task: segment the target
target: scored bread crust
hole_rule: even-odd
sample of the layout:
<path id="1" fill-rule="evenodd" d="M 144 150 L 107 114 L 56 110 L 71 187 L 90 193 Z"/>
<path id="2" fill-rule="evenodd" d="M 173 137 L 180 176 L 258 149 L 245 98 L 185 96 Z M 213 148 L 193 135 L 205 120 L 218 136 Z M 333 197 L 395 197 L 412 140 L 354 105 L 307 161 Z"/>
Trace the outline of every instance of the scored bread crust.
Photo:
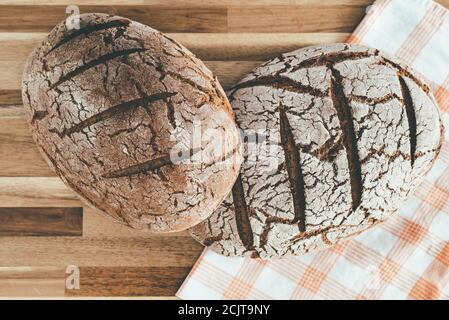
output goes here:
<path id="1" fill-rule="evenodd" d="M 411 70 L 398 60 L 368 47 L 344 44 L 310 47 L 284 54 L 258 67 L 236 85 L 229 96 L 238 125 L 245 132 L 266 131 L 265 137 L 257 142 L 258 151 L 245 152 L 241 171 L 231 194 L 209 219 L 190 229 L 191 236 L 223 255 L 268 258 L 296 255 L 331 246 L 346 238 L 356 235 L 391 216 L 424 178 L 439 153 L 443 137 L 443 127 L 437 105 L 427 85 Z M 273 149 L 264 156 L 260 151 L 269 145 Z"/>
<path id="2" fill-rule="evenodd" d="M 117 220 L 132 227 L 153 232 L 169 232 L 187 229 L 208 217 L 230 191 L 237 176 L 240 165 L 239 133 L 234 121 L 232 109 L 218 81 L 199 59 L 179 43 L 156 30 L 125 18 L 103 14 L 81 14 L 80 29 L 69 30 L 64 21 L 57 25 L 29 57 L 24 71 L 22 93 L 24 106 L 34 138 L 44 158 L 65 183 L 87 202 Z M 173 150 L 184 155 L 179 163 L 172 160 Z M 193 163 L 186 158 L 193 154 Z"/>

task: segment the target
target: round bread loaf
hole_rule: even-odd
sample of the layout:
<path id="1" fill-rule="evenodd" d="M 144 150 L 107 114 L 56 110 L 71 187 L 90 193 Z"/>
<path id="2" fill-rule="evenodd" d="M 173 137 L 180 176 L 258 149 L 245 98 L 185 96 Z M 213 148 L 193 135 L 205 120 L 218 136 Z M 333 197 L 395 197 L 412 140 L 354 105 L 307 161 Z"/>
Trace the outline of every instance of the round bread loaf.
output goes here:
<path id="1" fill-rule="evenodd" d="M 397 211 L 399 206 L 423 179 L 431 167 L 440 149 L 443 129 L 437 105 L 427 85 L 412 71 L 396 59 L 390 58 L 376 50 L 347 44 L 336 44 L 307 48 L 282 55 L 257 68 L 234 87 L 229 96 L 238 124 L 246 134 L 245 153 L 240 175 L 230 195 L 219 209 L 206 221 L 191 229 L 191 233 L 197 240 L 224 255 L 270 258 L 301 254 L 333 245 L 383 221 Z"/>
<path id="2" fill-rule="evenodd" d="M 186 229 L 207 218 L 230 191 L 238 173 L 241 155 L 239 149 L 240 134 L 234 121 L 231 107 L 218 81 L 199 59 L 180 44 L 163 34 L 145 25 L 120 17 L 101 14 L 84 14 L 80 17 L 80 29 L 69 30 L 64 22 L 55 27 L 44 41 L 30 56 L 23 75 L 23 101 L 34 138 L 47 161 L 64 182 L 90 204 L 129 226 L 154 232 L 168 232 Z"/>

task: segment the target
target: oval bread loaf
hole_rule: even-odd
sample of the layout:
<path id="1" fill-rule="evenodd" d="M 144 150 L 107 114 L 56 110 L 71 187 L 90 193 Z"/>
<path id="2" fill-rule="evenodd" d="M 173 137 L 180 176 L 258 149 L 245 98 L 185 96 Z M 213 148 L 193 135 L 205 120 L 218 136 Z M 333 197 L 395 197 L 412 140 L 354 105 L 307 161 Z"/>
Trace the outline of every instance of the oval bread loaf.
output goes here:
<path id="1" fill-rule="evenodd" d="M 23 75 L 23 101 L 34 138 L 47 161 L 60 177 L 87 202 L 129 226 L 154 232 L 166 232 L 182 230 L 194 225 L 208 217 L 230 191 L 237 175 L 240 163 L 239 133 L 234 121 L 231 107 L 219 83 L 201 61 L 180 44 L 154 29 L 121 17 L 98 14 L 84 14 L 80 16 L 80 29 L 69 30 L 64 22 L 55 27 L 44 41 L 30 56 Z"/>
<path id="2" fill-rule="evenodd" d="M 256 135 L 256 149 L 248 141 L 240 175 L 230 195 L 219 209 L 206 221 L 191 229 L 191 234 L 202 243 L 225 255 L 269 258 L 296 255 L 331 246 L 384 220 L 397 211 L 398 207 L 423 179 L 431 167 L 440 149 L 443 129 L 437 105 L 427 85 L 412 71 L 396 59 L 390 58 L 374 49 L 344 44 L 311 47 L 285 54 L 260 66 L 236 85 L 230 96 L 237 122 L 250 141 Z"/>

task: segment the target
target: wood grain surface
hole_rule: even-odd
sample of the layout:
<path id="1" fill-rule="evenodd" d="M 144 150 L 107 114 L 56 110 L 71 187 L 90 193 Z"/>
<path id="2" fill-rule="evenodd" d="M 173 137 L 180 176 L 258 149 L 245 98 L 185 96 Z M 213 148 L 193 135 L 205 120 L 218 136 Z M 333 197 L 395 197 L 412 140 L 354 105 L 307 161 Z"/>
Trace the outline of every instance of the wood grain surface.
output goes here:
<path id="1" fill-rule="evenodd" d="M 123 226 L 82 203 L 77 197 L 49 168 L 38 152 L 25 121 L 20 92 L 22 71 L 27 56 L 53 26 L 66 17 L 65 8 L 74 1 L 64 0 L 0 0 L 0 297 L 46 297 L 139 296 L 172 298 L 202 251 L 202 247 L 185 232 L 163 235 L 150 235 Z M 322 43 L 342 42 L 361 20 L 372 0 L 239 0 L 176 0 L 172 1 L 154 0 L 76 0 L 82 12 L 105 12 L 119 14 L 149 25 L 168 33 L 186 46 L 206 63 L 217 76 L 224 87 L 228 88 L 246 73 L 262 62 L 281 53 L 305 46 Z M 69 289 L 66 284 L 68 266 L 78 266 L 80 274 L 80 289 Z M 444 6 L 449 7 L 449 0 L 438 0 Z"/>
<path id="2" fill-rule="evenodd" d="M 0 207 L 0 237 L 5 236 L 82 236 L 82 218 L 83 209 L 80 207 L 71 208 L 63 207 L 53 207 L 49 208 L 45 207 Z"/>

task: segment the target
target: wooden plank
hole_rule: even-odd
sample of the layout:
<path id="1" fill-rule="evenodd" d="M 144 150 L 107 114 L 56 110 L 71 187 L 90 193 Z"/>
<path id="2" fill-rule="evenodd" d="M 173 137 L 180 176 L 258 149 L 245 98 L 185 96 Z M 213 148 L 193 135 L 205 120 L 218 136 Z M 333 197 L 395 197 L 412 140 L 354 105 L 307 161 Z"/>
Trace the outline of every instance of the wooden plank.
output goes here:
<path id="1" fill-rule="evenodd" d="M 261 64 L 264 61 L 204 61 L 205 65 L 216 75 L 220 83 L 226 91 L 234 85 L 253 69 Z"/>
<path id="2" fill-rule="evenodd" d="M 99 210 L 88 207 L 85 207 L 83 217 L 83 237 L 88 237 L 106 238 L 110 237 L 121 238 L 143 237 L 147 237 L 149 236 L 148 232 L 143 231 L 132 228 L 117 222 L 109 216 Z M 188 236 L 187 232 L 183 233 L 169 233 L 162 235 L 165 237 L 176 237 L 180 235 Z"/>
<path id="3" fill-rule="evenodd" d="M 139 267 L 192 267 L 203 249 L 202 245 L 198 243 L 186 233 L 181 233 L 177 235 L 166 236 L 162 235 L 153 235 L 130 237 L 106 237 L 102 238 L 94 237 L 0 237 L 0 266 L 28 265 L 33 266 L 65 266 L 69 265 L 86 266 L 116 266 Z"/>
<path id="4" fill-rule="evenodd" d="M 22 105 L 0 105 L 0 118 L 10 118 L 8 117 L 17 118 L 23 118 L 24 116 L 24 109 Z M 21 104 L 21 100 L 20 98 L 20 102 Z M 25 119 L 22 120 L 25 121 Z"/>
<path id="5" fill-rule="evenodd" d="M 19 208 L 9 207 L 0 208 L 0 237 L 3 236 L 82 236 L 83 211 L 81 207 L 72 208 L 56 207 L 47 208 L 39 207 L 23 207 Z"/>
<path id="6" fill-rule="evenodd" d="M 92 297 L 133 296 L 146 296 L 173 297 L 176 292 L 190 271 L 190 267 L 91 267 L 87 266 L 79 268 L 80 289 L 72 289 L 66 288 L 66 266 L 58 267 L 0 267 L 0 297 L 79 297 L 88 296 Z"/>
<path id="7" fill-rule="evenodd" d="M 118 4 L 127 5 L 140 5 L 145 4 L 145 0 L 85 0 L 79 0 L 75 1 L 71 0 L 0 0 L 0 5 L 30 5 L 28 6 L 35 5 L 59 5 L 57 6 L 66 5 L 66 6 L 75 4 L 78 5 L 120 5 Z"/>
<path id="8" fill-rule="evenodd" d="M 19 116 L 4 116 L 0 117 L 0 176 L 7 177 L 17 177 L 36 176 L 43 177 L 56 176 L 44 160 L 39 152 L 23 115 Z M 20 111 L 15 108 L 8 108 L 0 107 L 0 109 L 7 110 L 13 109 L 16 113 Z"/>
<path id="9" fill-rule="evenodd" d="M 80 267 L 80 288 L 73 290 L 66 290 L 65 293 L 67 297 L 86 296 L 174 296 L 176 292 L 190 271 L 191 267 Z"/>
<path id="10" fill-rule="evenodd" d="M 264 6 L 283 5 L 287 6 L 298 5 L 316 5 L 317 2 L 320 2 L 320 6 L 335 6 L 358 5 L 368 6 L 372 4 L 374 0 L 328 0 L 324 1 L 308 0 L 222 0 L 171 0 L 168 4 L 166 0 L 77 0 L 76 5 L 103 5 L 107 6 L 116 5 L 124 5 L 128 6 L 137 5 L 154 5 L 172 7 L 202 7 L 245 6 Z M 73 0 L 0 0 L 0 5 L 51 5 L 66 6 L 74 4 Z M 448 8 L 449 8 L 449 0 L 436 0 L 436 2 Z"/>
<path id="11" fill-rule="evenodd" d="M 352 32 L 365 14 L 366 4 L 357 2 L 347 5 L 324 5 L 313 2 L 307 2 L 297 5 L 243 6 L 233 5 L 227 6 L 181 6 L 169 7 L 161 5 L 143 5 L 129 6 L 125 5 L 103 6 L 80 6 L 81 12 L 102 12 L 124 16 L 151 26 L 164 32 L 287 32 Z M 28 32 L 48 32 L 58 23 L 66 17 L 65 6 L 57 5 L 52 6 L 32 5 L 19 6 L 13 5 L 5 5 L 0 12 L 0 31 Z"/>
<path id="12" fill-rule="evenodd" d="M 6 177 L 0 177 L 0 211 L 2 207 L 25 207 L 29 206 L 49 208 L 50 207 L 79 207 L 84 206 L 83 219 L 83 237 L 147 237 L 149 233 L 142 231 L 130 228 L 117 222 L 107 215 L 85 204 L 57 177 L 48 178 L 38 177 L 16 177 L 12 178 Z M 162 235 L 165 237 L 178 237 L 180 233 L 169 233 Z M 189 237 L 186 232 L 184 236 Z"/>
<path id="13" fill-rule="evenodd" d="M 84 241 L 67 241 L 71 238 L 20 238 L 16 237 L 0 238 L 0 265 L 15 265 L 19 262 L 28 265 L 43 265 L 23 268 L 0 267 L 0 296 L 41 296 L 62 296 L 66 276 L 64 272 L 67 265 L 80 265 L 80 290 L 65 290 L 65 296 L 73 297 L 84 296 L 173 296 L 186 276 L 202 250 L 202 246 L 194 242 L 186 232 L 164 235 L 152 235 L 119 225 L 91 210 L 85 210 L 90 218 L 86 220 L 92 229 L 101 226 L 99 230 L 87 232 L 83 235 Z M 45 265 L 52 265 L 50 272 Z M 8 256 L 14 252 L 12 259 Z"/>
<path id="14" fill-rule="evenodd" d="M 365 15 L 365 6 L 358 5 L 338 6 L 323 6 L 312 5 L 308 6 L 297 6 L 287 7 L 283 6 L 257 7 L 230 7 L 228 10 L 228 32 L 352 32 Z"/>
<path id="15" fill-rule="evenodd" d="M 121 225 L 95 210 L 86 207 L 83 223 L 85 227 L 83 237 L 40 237 L 36 238 L 24 237 L 0 237 L 0 266 L 23 265 L 45 266 L 50 265 L 65 266 L 71 264 L 82 266 L 126 266 L 149 267 L 178 267 L 189 268 L 193 265 L 203 248 L 200 244 L 193 240 L 187 232 L 158 235 L 150 234 Z M 71 193 L 58 178 L 0 178 L 0 203 L 13 203 L 20 205 L 24 201 L 17 201 L 18 198 L 24 197 L 23 193 L 32 193 L 31 202 L 40 204 L 43 200 L 45 205 L 59 205 L 63 202 L 56 197 L 51 198 L 53 194 Z M 23 180 L 21 186 L 12 190 L 3 186 L 8 185 L 16 185 L 19 180 Z M 46 194 L 47 185 L 59 185 L 59 190 L 53 186 L 51 195 Z M 29 190 L 30 186 L 34 186 L 33 190 Z M 40 193 L 43 188 L 44 193 Z"/>
<path id="16" fill-rule="evenodd" d="M 10 93 L 15 90 L 17 92 L 13 95 L 20 95 L 22 73 L 24 67 L 25 61 L 9 61 L 0 61 L 0 70 L 2 70 L 0 77 L 0 90 L 5 91 L 9 91 Z"/>
<path id="17" fill-rule="evenodd" d="M 212 69 L 225 87 L 229 87 L 254 66 L 257 66 L 260 62 L 282 53 L 306 46 L 321 43 L 340 42 L 347 38 L 347 34 L 343 33 L 321 34 L 226 34 L 222 35 L 216 34 L 202 34 L 198 36 L 191 34 L 170 34 L 188 47 Z M 0 69 L 7 71 L 0 74 L 0 103 L 15 102 L 20 98 L 20 91 L 22 73 L 25 62 L 32 49 L 46 36 L 42 33 L 0 33 Z M 6 102 L 2 102 L 4 96 Z"/>
<path id="18" fill-rule="evenodd" d="M 50 178 L 34 177 L 27 178 L 13 177 L 15 178 L 0 177 L 0 210 L 5 207 L 24 207 L 33 205 L 39 208 L 58 207 L 80 207 L 84 205 L 83 220 L 83 237 L 147 237 L 148 233 L 143 231 L 137 230 L 118 223 L 110 217 L 96 209 L 87 206 L 77 198 L 76 194 L 72 191 L 57 177 Z M 168 233 L 164 237 L 180 236 L 178 233 Z M 187 233 L 183 234 L 188 237 Z"/>
<path id="19" fill-rule="evenodd" d="M 225 33 L 203 33 L 199 34 L 189 33 L 168 33 L 169 36 L 179 41 L 201 59 L 209 61 L 219 61 L 266 60 L 285 52 L 291 51 L 302 47 L 319 44 L 328 43 L 344 42 L 350 34 L 348 33 Z M 25 62 L 28 56 L 32 51 L 45 37 L 47 33 L 14 33 L 4 32 L 0 34 L 0 61 L 16 62 L 21 61 Z"/>
<path id="20" fill-rule="evenodd" d="M 245 74 L 262 62 L 263 61 L 203 61 L 219 79 L 222 85 L 226 88 L 232 85 Z M 16 91 L 16 95 L 18 95 L 21 87 L 21 78 L 25 61 L 0 61 L 0 70 L 6 70 L 6 72 L 0 74 L 0 90 Z"/>
<path id="21" fill-rule="evenodd" d="M 69 189 L 58 177 L 0 177 L 0 206 L 5 207 L 48 207 L 52 206 L 63 207 L 78 207 L 83 205 L 77 197 L 74 192 Z"/>
<path id="22" fill-rule="evenodd" d="M 147 232 L 129 227 L 118 222 L 99 210 L 87 206 L 84 207 L 83 220 L 83 237 L 90 238 L 96 237 L 99 238 L 113 238 L 152 237 L 152 236 L 169 238 L 170 237 L 174 237 L 174 239 L 182 239 L 182 237 L 191 237 L 187 231 L 161 234 L 151 234 Z"/>
<path id="23" fill-rule="evenodd" d="M 0 297 L 6 297 L 10 298 L 15 297 L 63 297 L 65 294 L 65 268 L 61 267 L 0 267 Z"/>
<path id="24" fill-rule="evenodd" d="M 0 113 L 4 113 L 2 112 L 7 108 L 3 108 L 1 107 L 7 106 L 20 104 L 22 103 L 21 92 L 20 90 L 0 90 Z M 12 111 L 10 108 L 8 111 Z"/>
<path id="25" fill-rule="evenodd" d="M 193 34 L 189 33 L 179 34 L 168 34 L 181 42 L 202 60 L 211 61 L 263 61 L 268 60 L 283 53 L 291 51 L 308 46 L 326 43 L 344 42 L 349 37 L 350 33 L 231 33 L 223 34 L 211 33 Z"/>
<path id="26" fill-rule="evenodd" d="M 154 6 L 150 5 L 144 6 L 120 6 L 80 6 L 80 12 L 99 12 L 124 16 L 134 20 L 151 26 L 163 32 L 227 32 L 227 9 L 223 7 L 202 8 L 200 7 L 174 7 Z M 0 31 L 29 32 L 49 32 L 52 28 L 66 17 L 66 6 L 47 6 L 41 5 L 25 6 L 9 5 L 1 7 L 0 14 Z"/>
<path id="27" fill-rule="evenodd" d="M 82 236 L 87 237 L 148 237 L 148 232 L 143 231 L 131 228 L 117 222 L 109 216 L 96 209 L 90 207 L 79 200 L 74 192 L 69 189 L 58 177 L 48 178 L 42 178 L 38 177 L 30 178 L 10 178 L 0 177 L 0 205 L 17 208 L 35 205 L 39 208 L 59 207 L 68 208 L 75 206 L 78 207 L 84 206 L 82 218 L 83 231 Z M 168 233 L 163 235 L 166 237 L 179 236 L 179 233 Z M 61 197 L 62 194 L 68 194 L 64 197 Z M 186 232 L 184 236 L 189 237 Z"/>
<path id="28" fill-rule="evenodd" d="M 68 297 L 97 296 L 152 296 L 169 297 L 173 296 L 188 273 L 202 250 L 202 246 L 197 243 L 185 232 L 162 235 L 153 235 L 123 226 L 100 214 L 96 210 L 86 209 L 84 217 L 85 231 L 81 241 L 67 241 L 74 238 L 58 238 L 52 237 L 44 238 L 16 237 L 0 238 L 0 265 L 8 265 L 0 268 L 0 296 L 17 297 L 25 296 L 46 297 L 60 297 L 64 295 Z M 80 278 L 81 286 L 79 290 L 64 290 L 66 276 L 65 272 L 67 265 L 80 265 Z M 8 267 L 19 263 L 23 265 L 35 265 L 32 267 Z"/>
<path id="29" fill-rule="evenodd" d="M 165 0 L 79 0 L 75 2 L 78 5 L 134 5 L 157 5 L 174 7 L 179 6 L 190 7 L 194 7 L 198 6 L 202 7 L 225 6 L 233 5 L 234 6 L 254 6 L 291 5 L 307 5 L 318 1 L 312 0 L 171 0 L 168 2 Z M 74 3 L 72 0 L 0 0 L 0 5 L 70 5 Z M 322 1 L 322 5 L 345 5 L 362 4 L 367 5 L 371 4 L 374 0 L 328 0 Z M 439 0 L 443 2 L 447 0 Z"/>

